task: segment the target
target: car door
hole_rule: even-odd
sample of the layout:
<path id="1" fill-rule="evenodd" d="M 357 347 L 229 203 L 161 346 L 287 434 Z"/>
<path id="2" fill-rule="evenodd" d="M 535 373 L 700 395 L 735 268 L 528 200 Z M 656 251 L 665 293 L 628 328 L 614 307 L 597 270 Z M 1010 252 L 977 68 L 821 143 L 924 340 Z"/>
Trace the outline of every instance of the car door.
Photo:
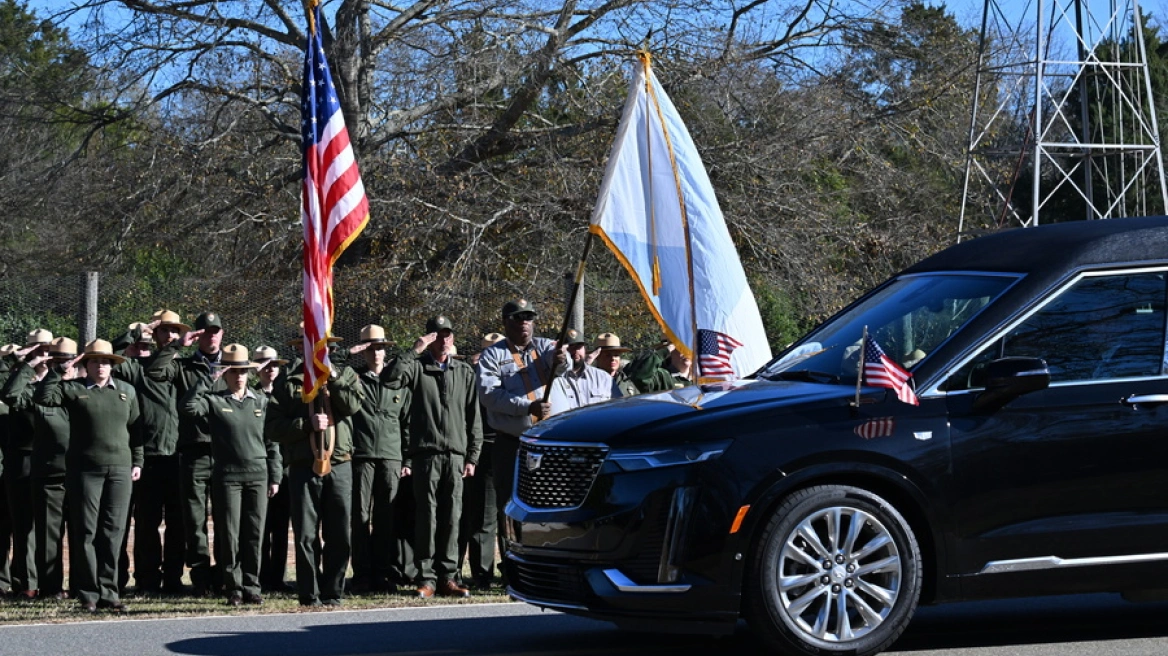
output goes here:
<path id="1" fill-rule="evenodd" d="M 959 568 L 967 574 L 1003 566 L 1001 562 L 1027 559 L 1039 569 L 1052 559 L 1108 558 L 1168 552 L 1168 381 L 1165 377 L 1165 274 L 1159 269 L 1082 274 L 993 340 L 956 373 L 970 389 L 948 393 L 953 461 L 954 518 Z M 1007 356 L 1042 357 L 1051 368 L 1050 388 L 1021 396 L 995 411 L 979 412 L 974 405 L 979 389 L 978 371 L 990 360 Z"/>

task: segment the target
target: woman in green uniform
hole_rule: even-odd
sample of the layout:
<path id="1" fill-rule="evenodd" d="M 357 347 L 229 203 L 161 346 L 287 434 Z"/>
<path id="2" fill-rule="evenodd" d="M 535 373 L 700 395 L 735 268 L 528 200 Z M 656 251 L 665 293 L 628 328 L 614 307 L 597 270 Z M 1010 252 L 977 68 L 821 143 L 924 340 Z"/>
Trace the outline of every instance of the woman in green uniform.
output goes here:
<path id="1" fill-rule="evenodd" d="M 263 437 L 269 397 L 251 390 L 248 384 L 250 371 L 258 365 L 249 360 L 248 348 L 240 344 L 231 344 L 224 348 L 222 357 L 209 382 L 201 381 L 186 394 L 179 404 L 181 413 L 189 417 L 206 419 L 210 433 L 213 460 L 212 483 L 212 508 L 217 546 L 222 539 L 224 546 L 217 550 L 228 604 L 235 606 L 245 603 L 260 604 L 262 600 L 259 576 L 261 548 L 268 498 L 277 494 L 282 471 L 279 451 Z M 213 392 L 210 387 L 222 376 L 228 389 Z"/>
<path id="2" fill-rule="evenodd" d="M 137 429 L 139 406 L 133 386 L 111 378 L 112 367 L 125 359 L 113 353 L 110 342 L 98 339 L 87 344 L 82 355 L 50 370 L 34 394 L 34 402 L 43 406 L 67 408 L 70 422 L 70 436 L 66 459 L 66 487 L 70 518 L 71 565 L 70 583 L 85 611 L 93 612 L 100 608 L 123 613 L 127 607 L 118 597 L 118 561 L 122 539 L 126 527 L 133 481 L 139 479 L 144 453 Z M 86 377 L 80 380 L 62 381 L 62 372 L 80 362 L 84 365 Z"/>

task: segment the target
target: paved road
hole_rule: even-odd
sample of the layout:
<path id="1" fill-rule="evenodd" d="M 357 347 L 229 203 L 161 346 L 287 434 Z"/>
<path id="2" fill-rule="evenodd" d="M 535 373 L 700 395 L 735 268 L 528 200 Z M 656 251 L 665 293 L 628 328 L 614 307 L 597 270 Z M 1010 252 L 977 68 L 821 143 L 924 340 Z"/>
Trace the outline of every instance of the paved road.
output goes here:
<path id="1" fill-rule="evenodd" d="M 684 656 L 761 653 L 763 648 L 743 627 L 732 637 L 712 638 L 624 633 L 606 624 L 514 604 L 491 604 L 367 611 L 338 611 L 295 614 L 159 620 L 102 621 L 72 624 L 0 627 L 0 656 L 57 654 L 100 655 L 186 654 L 200 656 L 375 656 L 447 656 L 456 655 L 559 656 L 661 654 Z M 918 656 L 1164 656 L 1168 651 L 1168 603 L 1130 605 L 1112 594 L 966 604 L 923 609 L 891 653 Z"/>

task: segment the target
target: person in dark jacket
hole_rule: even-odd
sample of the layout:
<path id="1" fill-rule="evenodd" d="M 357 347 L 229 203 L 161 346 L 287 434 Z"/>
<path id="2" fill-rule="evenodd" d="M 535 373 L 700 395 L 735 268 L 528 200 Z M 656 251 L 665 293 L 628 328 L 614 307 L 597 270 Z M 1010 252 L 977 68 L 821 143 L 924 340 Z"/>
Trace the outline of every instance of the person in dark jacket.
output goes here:
<path id="1" fill-rule="evenodd" d="M 232 344 L 223 349 L 223 355 L 209 381 L 201 381 L 182 398 L 180 408 L 184 416 L 206 420 L 211 438 L 214 467 L 212 478 L 213 514 L 218 550 L 219 564 L 228 605 L 262 604 L 259 576 L 261 544 L 268 498 L 277 494 L 281 472 L 280 456 L 275 446 L 264 438 L 268 396 L 254 393 L 248 386 L 248 376 L 257 365 L 250 361 L 247 348 L 239 344 Z M 211 393 L 210 384 L 222 378 L 226 380 L 226 390 Z"/>
<path id="2" fill-rule="evenodd" d="M 12 524 L 12 542 L 13 548 L 10 574 L 13 595 L 30 601 L 37 597 L 39 588 L 35 560 L 36 551 L 33 512 L 33 487 L 31 471 L 32 449 L 36 411 L 31 402 L 27 402 L 19 409 L 10 409 L 9 439 L 4 451 L 5 470 L 5 491 Z M 40 370 L 37 374 L 38 381 L 48 369 L 47 349 L 53 337 L 52 333 L 42 328 L 29 332 L 25 347 L 16 352 L 17 359 L 27 362 L 36 358 Z"/>
<path id="3" fill-rule="evenodd" d="M 397 532 L 393 522 L 392 505 L 398 493 L 401 478 L 405 439 L 403 423 L 408 425 L 409 391 L 394 389 L 379 379 L 386 366 L 387 350 L 390 345 L 381 326 L 370 324 L 361 329 L 360 342 L 350 349 L 350 355 L 359 355 L 363 362 L 354 368 L 365 392 L 361 410 L 352 416 L 354 450 L 353 455 L 353 517 L 352 521 L 353 571 L 352 591 L 356 593 L 368 591 L 390 591 L 397 586 L 391 581 L 392 540 Z"/>
<path id="4" fill-rule="evenodd" d="M 403 352 L 383 375 L 386 382 L 411 391 L 409 442 L 403 469 L 411 471 L 416 501 L 415 561 L 418 569 L 416 595 L 428 599 L 435 594 L 462 597 L 469 596 L 469 590 L 458 582 L 458 528 L 461 515 L 463 478 L 474 476 L 482 443 L 482 432 L 475 371 L 466 363 L 451 357 L 453 349 L 453 325 L 447 317 L 440 315 L 427 321 L 424 335 L 418 338 L 412 349 Z"/>
<path id="5" fill-rule="evenodd" d="M 260 575 L 261 590 L 280 592 L 295 591 L 294 587 L 285 582 L 287 562 L 289 552 L 290 518 L 290 499 L 287 482 L 287 466 L 282 464 L 278 492 L 269 499 L 261 550 Z M 275 348 L 268 346 L 259 346 L 252 354 L 257 363 L 257 374 L 255 384 L 255 393 L 264 395 L 270 400 L 274 395 L 277 384 L 282 384 L 284 376 L 284 367 L 289 361 L 281 358 Z"/>
<path id="6" fill-rule="evenodd" d="M 71 360 L 77 356 L 77 343 L 70 338 L 58 337 L 51 341 L 47 351 L 38 350 L 38 355 L 15 368 L 4 387 L 1 397 L 14 411 L 31 414 L 34 421 L 30 469 L 32 485 L 32 508 L 35 542 L 35 563 L 40 598 L 68 598 L 64 585 L 63 539 L 66 522 L 66 454 L 71 433 L 66 409 L 36 405 L 33 401 L 35 387 L 41 384 L 51 364 Z M 62 380 L 72 380 L 78 373 L 78 368 L 68 368 L 62 374 Z"/>
<path id="7" fill-rule="evenodd" d="M 11 592 L 10 565 L 11 545 L 11 516 L 8 508 L 7 497 L 3 492 L 7 477 L 3 474 L 3 451 L 7 448 L 10 422 L 9 406 L 0 400 L 0 598 L 8 597 Z M 14 353 L 20 348 L 18 344 L 6 344 L 0 348 L 0 378 L 7 380 L 11 369 L 16 365 Z"/>
<path id="8" fill-rule="evenodd" d="M 152 379 L 147 373 L 160 357 L 160 352 L 172 346 L 190 328 L 182 323 L 178 314 L 169 310 L 157 311 L 149 324 L 133 324 L 124 340 L 129 343 L 123 354 L 128 360 L 114 368 L 114 377 L 132 384 L 138 394 L 142 416 L 141 425 L 144 453 L 144 464 L 141 478 L 135 483 L 132 504 L 134 520 L 134 575 L 137 591 L 141 594 L 180 594 L 183 590 L 185 549 L 180 457 L 177 450 L 179 427 L 177 391 L 173 381 Z"/>
<path id="9" fill-rule="evenodd" d="M 211 439 L 206 419 L 183 418 L 179 423 L 178 450 L 179 455 L 186 562 L 196 597 L 208 594 L 213 588 L 212 553 L 207 531 L 208 503 L 211 492 L 211 478 L 214 464 L 211 449 Z M 204 312 L 196 318 L 193 329 L 160 350 L 145 374 L 154 381 L 174 384 L 177 398 L 181 398 L 201 382 L 210 382 L 213 365 L 219 363 L 224 332 L 221 316 L 213 312 Z M 189 356 L 178 358 L 179 348 L 197 343 L 197 350 Z M 220 379 L 210 385 L 210 391 L 222 391 L 226 384 Z"/>
<path id="10" fill-rule="evenodd" d="M 641 353 L 624 367 L 629 379 L 633 382 L 640 393 L 647 393 L 673 390 L 693 385 L 692 374 L 692 359 L 680 351 L 670 342 L 664 340 L 658 348 Z"/>
<path id="11" fill-rule="evenodd" d="M 70 549 L 74 551 L 70 581 L 84 610 L 95 612 L 99 607 L 122 613 L 127 609 L 119 597 L 117 581 L 118 559 L 129 506 L 132 482 L 140 477 L 143 455 L 137 424 L 140 414 L 136 393 L 131 385 L 112 379 L 112 368 L 125 359 L 113 353 L 110 342 L 98 339 L 86 345 L 84 354 L 63 364 L 65 369 L 84 362 L 86 376 L 84 380 L 63 381 L 60 368 L 52 368 L 34 395 L 34 402 L 42 406 L 67 408 L 70 420 L 70 437 L 66 460 L 66 485 L 70 514 Z"/>
<path id="12" fill-rule="evenodd" d="M 302 364 L 299 370 L 277 386 L 269 408 L 267 433 L 270 439 L 281 444 L 288 461 L 288 474 L 296 568 L 296 581 L 300 604 L 309 607 L 325 605 L 336 606 L 342 604 L 345 578 L 351 553 L 352 455 L 351 415 L 359 411 L 364 393 L 357 375 L 350 369 L 334 370 L 319 396 L 326 390 L 331 414 L 318 407 L 312 408 L 302 400 L 304 375 Z M 328 461 L 329 471 L 320 475 L 314 470 L 314 454 L 311 439 L 331 425 L 335 430 L 335 447 Z"/>

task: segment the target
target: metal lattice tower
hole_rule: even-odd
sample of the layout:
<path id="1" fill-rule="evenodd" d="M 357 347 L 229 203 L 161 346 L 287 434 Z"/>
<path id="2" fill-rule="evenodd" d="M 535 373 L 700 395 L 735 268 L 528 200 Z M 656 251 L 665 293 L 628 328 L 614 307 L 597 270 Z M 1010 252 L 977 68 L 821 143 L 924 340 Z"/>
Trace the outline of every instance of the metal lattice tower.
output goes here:
<path id="1" fill-rule="evenodd" d="M 1033 226 L 1041 222 L 1137 216 L 1168 211 L 1168 196 L 1138 0 L 985 0 L 979 44 L 979 61 L 973 99 L 958 236 L 1012 225 Z"/>

